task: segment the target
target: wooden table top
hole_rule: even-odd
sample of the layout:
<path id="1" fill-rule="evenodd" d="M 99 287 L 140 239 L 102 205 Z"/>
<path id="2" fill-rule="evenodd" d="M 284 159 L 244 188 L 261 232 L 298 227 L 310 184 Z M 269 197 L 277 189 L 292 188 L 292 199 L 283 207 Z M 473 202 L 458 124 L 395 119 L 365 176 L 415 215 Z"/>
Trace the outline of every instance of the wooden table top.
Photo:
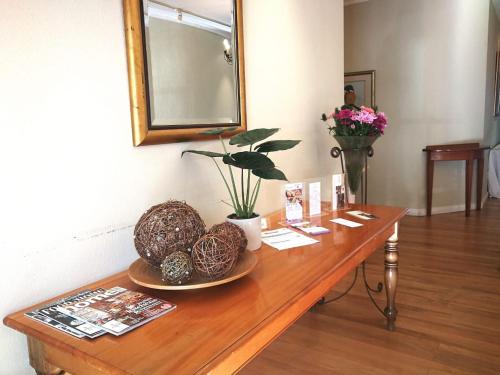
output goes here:
<path id="1" fill-rule="evenodd" d="M 102 373 L 148 375 L 156 374 L 231 373 L 240 368 L 272 341 L 330 290 L 333 285 L 353 269 L 384 243 L 393 232 L 394 226 L 406 213 L 406 209 L 386 206 L 360 205 L 351 208 L 367 211 L 376 215 L 378 219 L 363 222 L 363 227 L 351 228 L 331 223 L 330 218 L 341 217 L 361 222 L 340 210 L 310 221 L 328 228 L 332 232 L 314 237 L 321 241 L 313 245 L 282 251 L 278 251 L 263 244 L 262 248 L 256 252 L 260 262 L 250 275 L 232 283 L 202 290 L 184 291 L 158 291 L 139 287 L 130 281 L 125 271 L 81 288 L 86 289 L 119 286 L 140 291 L 163 298 L 178 305 L 176 310 L 120 337 L 115 337 L 109 334 L 93 340 L 77 339 L 25 317 L 24 313 L 49 302 L 44 302 L 7 316 L 4 320 L 4 324 L 40 341 L 54 349 L 54 353 L 70 353 L 73 360 L 64 364 L 53 363 L 70 372 L 77 361 L 96 370 L 92 373 Z M 272 228 L 279 227 L 280 212 L 269 216 Z"/>

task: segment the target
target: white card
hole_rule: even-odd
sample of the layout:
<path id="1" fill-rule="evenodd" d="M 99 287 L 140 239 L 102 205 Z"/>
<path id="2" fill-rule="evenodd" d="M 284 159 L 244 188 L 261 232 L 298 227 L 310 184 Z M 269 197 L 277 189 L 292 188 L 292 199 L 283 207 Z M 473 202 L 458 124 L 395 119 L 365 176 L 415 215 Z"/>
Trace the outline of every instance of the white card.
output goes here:
<path id="1" fill-rule="evenodd" d="M 330 220 L 331 222 L 346 226 L 351 227 L 351 228 L 363 226 L 363 224 L 362 224 L 348 220 L 341 218 L 336 218 L 338 219 L 334 219 Z"/>
<path id="2" fill-rule="evenodd" d="M 309 183 L 309 212 L 310 216 L 319 215 L 321 214 L 321 183 L 319 182 L 312 182 L 314 183 Z"/>

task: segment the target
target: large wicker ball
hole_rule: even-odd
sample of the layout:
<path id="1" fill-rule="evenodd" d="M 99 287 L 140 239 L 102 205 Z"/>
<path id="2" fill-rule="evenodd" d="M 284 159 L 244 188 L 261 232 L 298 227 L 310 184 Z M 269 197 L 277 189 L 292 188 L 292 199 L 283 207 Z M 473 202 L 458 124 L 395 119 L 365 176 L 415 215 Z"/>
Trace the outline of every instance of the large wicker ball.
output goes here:
<path id="1" fill-rule="evenodd" d="M 193 267 L 192 263 L 191 256 L 185 252 L 181 251 L 175 251 L 167 256 L 161 265 L 162 275 L 162 279 L 167 282 L 171 284 L 182 284 L 190 280 L 193 272 Z"/>
<path id="2" fill-rule="evenodd" d="M 214 225 L 209 231 L 209 233 L 220 235 L 226 238 L 232 247 L 236 248 L 240 252 L 244 252 L 246 248 L 248 242 L 245 234 L 243 230 L 238 226 L 232 223 L 228 222 L 223 223 Z"/>
<path id="3" fill-rule="evenodd" d="M 170 200 L 171 201 L 151 207 L 146 213 L 142 215 L 135 227 L 134 236 L 136 249 L 140 256 L 153 266 L 159 267 L 166 256 L 176 251 L 180 251 L 191 252 L 192 248 L 195 243 L 205 232 L 205 225 L 198 212 L 185 203 L 180 201 Z"/>
<path id="4" fill-rule="evenodd" d="M 219 279 L 223 277 L 231 271 L 235 265 L 237 260 L 238 254 L 237 250 L 222 236 L 209 233 L 200 238 L 196 243 L 193 248 L 192 254 L 193 266 L 197 273 L 204 278 L 211 280 Z"/>

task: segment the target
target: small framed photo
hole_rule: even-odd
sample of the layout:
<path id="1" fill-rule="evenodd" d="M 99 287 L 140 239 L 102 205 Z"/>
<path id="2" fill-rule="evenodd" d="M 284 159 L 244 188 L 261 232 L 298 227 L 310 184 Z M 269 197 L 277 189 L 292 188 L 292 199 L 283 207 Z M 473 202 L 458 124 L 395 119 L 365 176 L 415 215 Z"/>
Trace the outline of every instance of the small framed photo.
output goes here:
<path id="1" fill-rule="evenodd" d="M 345 105 L 354 105 L 358 107 L 364 106 L 367 107 L 375 107 L 375 70 L 370 70 L 366 71 L 344 73 L 344 99 Z"/>
<path id="2" fill-rule="evenodd" d="M 284 200 L 285 212 L 285 218 L 287 223 L 294 222 L 302 221 L 304 216 L 304 183 L 289 183 L 284 186 L 283 196 Z"/>

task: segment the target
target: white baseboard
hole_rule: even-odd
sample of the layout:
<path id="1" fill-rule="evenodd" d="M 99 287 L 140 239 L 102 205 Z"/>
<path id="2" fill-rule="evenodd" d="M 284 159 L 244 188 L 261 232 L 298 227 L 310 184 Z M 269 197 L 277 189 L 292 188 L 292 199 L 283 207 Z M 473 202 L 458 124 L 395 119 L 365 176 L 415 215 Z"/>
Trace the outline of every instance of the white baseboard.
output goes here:
<path id="1" fill-rule="evenodd" d="M 465 203 L 457 205 L 432 207 L 432 215 L 437 214 L 449 213 L 454 212 L 465 211 Z M 426 216 L 426 208 L 409 208 L 407 214 L 411 216 Z M 482 200 L 481 207 L 482 208 L 488 198 L 488 194 L 484 195 Z M 476 209 L 476 203 L 471 201 L 471 210 Z"/>

